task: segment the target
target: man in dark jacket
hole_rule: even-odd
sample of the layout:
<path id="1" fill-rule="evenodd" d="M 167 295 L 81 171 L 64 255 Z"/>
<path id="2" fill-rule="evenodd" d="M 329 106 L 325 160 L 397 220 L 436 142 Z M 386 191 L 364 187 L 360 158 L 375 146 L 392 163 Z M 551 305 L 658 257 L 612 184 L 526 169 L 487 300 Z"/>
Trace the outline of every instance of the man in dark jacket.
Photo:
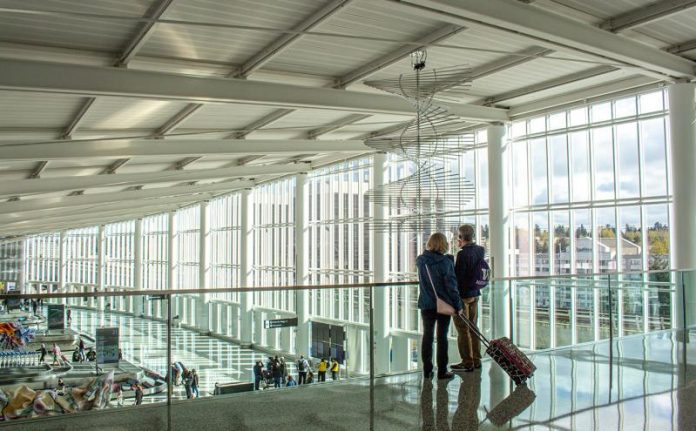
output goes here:
<path id="1" fill-rule="evenodd" d="M 461 248 L 456 257 L 455 270 L 459 292 L 463 305 L 463 315 L 476 324 L 477 320 L 478 302 L 480 291 L 475 285 L 478 275 L 476 274 L 479 263 L 485 256 L 485 249 L 474 242 L 474 227 L 468 224 L 460 226 L 458 234 L 458 241 Z M 461 370 L 469 372 L 481 367 L 481 353 L 480 340 L 461 319 L 457 318 L 454 322 L 458 333 L 458 348 L 462 361 L 450 367 L 454 370 Z"/>
<path id="2" fill-rule="evenodd" d="M 456 313 L 463 309 L 457 288 L 457 282 L 454 272 L 454 266 L 451 259 L 444 254 L 448 249 L 448 243 L 446 237 L 441 233 L 435 233 L 428 239 L 427 250 L 416 259 L 416 263 L 418 270 L 420 290 L 418 301 L 418 307 L 421 311 L 421 317 L 423 322 L 422 357 L 424 374 L 426 378 L 431 378 L 433 374 L 433 365 L 432 361 L 434 332 L 437 328 L 437 373 L 439 379 L 451 379 L 454 375 L 447 370 L 448 358 L 448 346 L 447 335 L 451 316 L 437 313 L 437 297 L 452 306 Z"/>

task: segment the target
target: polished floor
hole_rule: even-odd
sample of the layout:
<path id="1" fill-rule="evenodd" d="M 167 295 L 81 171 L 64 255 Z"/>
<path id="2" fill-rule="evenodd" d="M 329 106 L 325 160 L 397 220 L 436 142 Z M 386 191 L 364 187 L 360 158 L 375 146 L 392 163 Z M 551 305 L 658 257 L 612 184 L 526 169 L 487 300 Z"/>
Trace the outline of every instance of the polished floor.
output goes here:
<path id="1" fill-rule="evenodd" d="M 481 371 L 461 375 L 448 382 L 424 380 L 419 372 L 377 378 L 371 383 L 369 379 L 356 379 L 335 384 L 317 385 L 273 391 L 264 391 L 173 403 L 171 407 L 154 404 L 135 408 L 86 413 L 6 425 L 11 429 L 33 430 L 45 429 L 164 430 L 188 430 L 203 427 L 210 430 L 399 430 L 488 430 L 509 429 L 560 430 L 696 430 L 696 349 L 693 342 L 696 331 L 690 333 L 690 340 L 683 342 L 678 334 L 668 331 L 643 336 L 626 337 L 613 343 L 603 342 L 536 354 L 532 357 L 539 368 L 527 387 L 514 388 L 496 365 L 486 360 Z"/>
<path id="2" fill-rule="evenodd" d="M 224 383 L 242 381 L 252 381 L 252 368 L 256 360 L 266 361 L 268 354 L 261 352 L 243 348 L 225 341 L 180 328 L 173 328 L 172 337 L 172 357 L 174 361 L 180 361 L 188 368 L 195 369 L 199 375 L 201 397 L 213 393 L 215 383 Z M 120 328 L 120 342 L 125 359 L 135 364 L 154 371 L 164 376 L 167 370 L 166 323 L 121 314 L 73 308 L 71 328 L 79 332 L 94 336 L 97 327 L 111 326 Z M 184 386 L 176 386 L 174 392 L 175 398 L 185 398 Z M 162 401 L 162 396 L 145 397 L 144 403 Z M 290 372 L 294 372 L 294 364 L 289 364 Z"/>

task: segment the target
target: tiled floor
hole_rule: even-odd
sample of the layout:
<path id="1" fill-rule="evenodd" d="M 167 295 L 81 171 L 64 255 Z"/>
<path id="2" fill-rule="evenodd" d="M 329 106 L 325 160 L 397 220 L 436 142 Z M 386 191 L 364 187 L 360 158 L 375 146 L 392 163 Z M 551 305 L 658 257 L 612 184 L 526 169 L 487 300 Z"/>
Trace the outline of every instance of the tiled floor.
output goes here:
<path id="1" fill-rule="evenodd" d="M 268 354 L 251 350 L 211 337 L 205 336 L 186 329 L 174 328 L 172 335 L 173 344 L 172 357 L 174 361 L 180 361 L 188 368 L 196 369 L 199 375 L 201 396 L 211 394 L 216 382 L 252 381 L 252 367 L 256 360 L 267 360 Z M 120 342 L 125 358 L 133 363 L 165 375 L 167 358 L 166 343 L 166 324 L 160 322 L 114 313 L 106 313 L 80 309 L 73 309 L 71 326 L 74 330 L 94 336 L 96 327 L 109 326 L 116 326 L 120 328 Z M 175 397 L 186 398 L 183 386 L 176 386 L 174 393 Z M 161 402 L 161 396 L 145 397 L 145 402 Z M 294 372 L 294 364 L 289 364 L 291 372 Z"/>
<path id="2" fill-rule="evenodd" d="M 79 423 L 91 429 L 118 430 L 189 430 L 203 427 L 208 430 L 229 429 L 260 430 L 426 430 L 526 429 L 543 430 L 696 430 L 696 348 L 692 342 L 682 342 L 675 332 L 664 332 L 621 339 L 611 346 L 606 342 L 535 354 L 532 358 L 539 368 L 527 387 L 513 391 L 510 379 L 494 364 L 486 360 L 481 371 L 461 375 L 449 382 L 423 380 L 420 372 L 376 378 L 372 386 L 369 379 L 358 379 L 335 384 L 317 385 L 274 391 L 263 391 L 173 403 L 169 409 L 162 404 L 65 416 L 42 421 L 8 424 L 8 429 L 69 429 Z M 202 339 L 198 341 L 181 341 L 178 350 L 190 349 L 188 354 L 198 354 L 192 348 L 209 345 Z M 139 341 L 148 336 L 134 329 L 135 323 L 126 325 Z M 211 353 L 201 355 L 201 363 L 217 363 Z M 232 361 L 230 367 L 237 370 L 238 362 Z M 138 341 L 131 341 L 134 353 Z M 146 351 L 138 353 L 149 357 Z"/>

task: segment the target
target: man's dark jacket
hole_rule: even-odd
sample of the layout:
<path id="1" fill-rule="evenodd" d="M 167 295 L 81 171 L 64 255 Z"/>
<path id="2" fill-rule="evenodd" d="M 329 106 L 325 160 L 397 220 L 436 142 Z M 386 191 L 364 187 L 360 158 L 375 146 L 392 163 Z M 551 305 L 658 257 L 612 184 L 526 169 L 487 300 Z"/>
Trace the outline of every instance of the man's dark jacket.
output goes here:
<path id="1" fill-rule="evenodd" d="M 461 248 L 456 257 L 455 270 L 458 286 L 459 293 L 461 298 L 467 298 L 480 296 L 481 294 L 479 289 L 475 287 L 475 282 L 477 278 L 476 270 L 480 261 L 485 258 L 485 249 L 481 246 L 471 243 Z"/>

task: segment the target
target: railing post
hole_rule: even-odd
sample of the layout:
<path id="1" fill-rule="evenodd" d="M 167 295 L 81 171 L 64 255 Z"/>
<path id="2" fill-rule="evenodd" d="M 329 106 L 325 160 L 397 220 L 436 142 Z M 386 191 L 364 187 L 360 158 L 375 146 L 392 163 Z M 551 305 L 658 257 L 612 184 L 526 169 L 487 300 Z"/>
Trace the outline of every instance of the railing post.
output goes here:
<path id="1" fill-rule="evenodd" d="M 173 389 L 173 375 L 171 367 L 172 361 L 172 294 L 168 294 L 167 297 L 167 361 L 165 371 L 166 369 L 167 383 L 167 402 L 168 408 L 171 404 L 172 395 Z"/>

